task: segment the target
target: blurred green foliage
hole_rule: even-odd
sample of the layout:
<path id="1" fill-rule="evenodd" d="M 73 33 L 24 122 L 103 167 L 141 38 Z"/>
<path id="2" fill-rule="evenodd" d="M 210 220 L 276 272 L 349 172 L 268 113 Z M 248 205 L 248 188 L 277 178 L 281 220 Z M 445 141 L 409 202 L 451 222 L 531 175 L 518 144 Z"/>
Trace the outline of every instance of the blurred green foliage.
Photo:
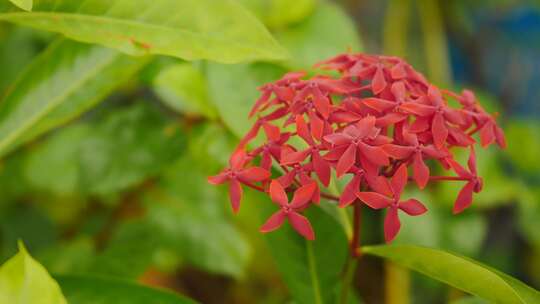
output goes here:
<path id="1" fill-rule="evenodd" d="M 348 303 L 381 302 L 384 297 L 381 287 L 384 275 L 380 262 L 367 258 L 361 261 L 357 272 L 343 273 L 344 266 L 350 265 L 346 246 L 350 231 L 347 212 L 323 202 L 324 208 L 310 210 L 318 240 L 309 244 L 288 227 L 264 237 L 257 232 L 265 217 L 276 208 L 267 199 L 247 189 L 241 212 L 233 218 L 225 189 L 207 186 L 206 177 L 221 169 L 239 138 L 252 126 L 247 114 L 258 95 L 257 87 L 292 69 L 311 70 L 312 63 L 348 50 L 377 52 L 383 35 L 385 53 L 404 55 L 444 87 L 453 87 L 446 63 L 434 67 L 434 62 L 450 60 L 438 49 L 447 49 L 443 30 L 448 20 L 439 20 L 428 44 L 418 32 L 428 31 L 432 22 L 424 20 L 423 28 L 416 18 L 418 4 L 365 1 L 378 6 L 392 18 L 378 20 L 377 30 L 358 28 L 364 15 L 335 3 L 321 0 L 225 0 L 221 11 L 209 8 L 213 1 L 152 1 L 145 10 L 135 5 L 142 2 L 117 1 L 122 7 L 107 12 L 105 3 L 93 12 L 77 11 L 72 1 L 60 8 L 68 15 L 105 14 L 112 33 L 132 33 L 137 43 L 95 35 L 87 17 L 77 24 L 51 22 L 50 1 L 34 1 L 34 9 L 46 10 L 45 17 L 23 19 L 9 13 L 16 9 L 7 1 L 0 2 L 0 19 L 45 29 L 64 34 L 76 42 L 46 32 L 0 23 L 0 203 L 0 263 L 17 253 L 17 240 L 22 239 L 36 259 L 58 279 L 68 301 L 75 303 L 95 303 L 116 297 L 133 304 L 163 297 L 162 303 L 186 303 L 190 300 L 138 286 L 133 281 L 172 289 L 205 303 L 335 303 L 348 292 Z M 395 243 L 435 247 L 465 255 L 504 270 L 538 288 L 540 284 L 540 160 L 540 121 L 504 116 L 509 105 L 479 89 L 478 94 L 486 108 L 500 111 L 509 144 L 506 151 L 478 149 L 480 174 L 484 177 L 485 190 L 475 197 L 474 208 L 458 216 L 451 215 L 451 207 L 461 183 L 436 185 L 422 192 L 407 191 L 427 205 L 430 211 L 422 217 L 403 217 L 403 228 Z M 115 19 L 141 18 L 155 26 L 179 25 L 192 30 L 212 29 L 229 42 L 205 36 L 190 44 L 192 38 L 163 36 L 150 25 L 138 36 L 131 27 L 116 26 Z M 411 287 L 398 285 L 418 303 L 443 302 L 447 297 L 447 287 L 413 275 Z M 372 244 L 382 242 L 382 222 L 375 212 L 364 212 L 363 243 Z M 43 286 L 54 283 L 23 249 L 14 259 L 24 259 L 38 270 Z M 451 5 L 456 11 L 467 9 L 469 5 L 490 6 L 499 1 L 457 2 Z M 187 18 L 168 23 L 164 16 L 173 11 Z M 485 303 L 477 298 L 463 297 L 450 303 Z M 346 291 L 340 281 L 348 275 L 354 284 L 350 291 Z M 174 55 L 132 57 L 124 53 Z M 467 29 L 466 17 L 457 25 Z M 0 272 L 0 298 L 2 291 L 2 268 Z M 244 62 L 228 65 L 215 62 Z M 286 53 L 290 58 L 276 62 Z M 162 45 L 168 39 L 175 43 Z"/>

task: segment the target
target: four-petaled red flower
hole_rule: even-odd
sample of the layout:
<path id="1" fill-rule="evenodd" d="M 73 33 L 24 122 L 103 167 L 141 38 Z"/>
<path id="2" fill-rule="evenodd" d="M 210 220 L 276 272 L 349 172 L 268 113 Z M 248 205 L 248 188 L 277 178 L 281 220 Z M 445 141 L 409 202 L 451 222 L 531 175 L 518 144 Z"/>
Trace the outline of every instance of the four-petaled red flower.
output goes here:
<path id="1" fill-rule="evenodd" d="M 407 182 L 407 167 L 403 163 L 395 173 L 383 194 L 376 192 L 358 192 L 357 197 L 367 205 L 374 209 L 379 209 L 386 208 L 387 210 L 386 216 L 384 222 L 385 240 L 388 242 L 392 241 L 400 230 L 401 225 L 398 214 L 399 209 L 412 216 L 420 215 L 428 211 L 427 209 L 422 203 L 415 199 L 409 199 L 405 201 L 401 201 L 401 195 Z"/>
<path id="2" fill-rule="evenodd" d="M 454 213 L 459 213 L 472 204 L 473 194 L 482 190 L 482 180 L 477 173 L 474 149 L 476 134 L 483 148 L 496 142 L 501 148 L 506 146 L 503 131 L 496 123 L 495 117 L 486 112 L 471 91 L 466 90 L 458 94 L 434 86 L 402 59 L 395 57 L 361 54 L 342 54 L 315 65 L 319 68 L 336 71 L 339 77 L 322 76 L 318 75 L 307 79 L 305 72 L 291 72 L 274 82 L 260 86 L 261 96 L 256 102 L 249 116 L 257 118 L 252 127 L 241 140 L 230 161 L 230 166 L 218 175 L 209 178 L 209 183 L 218 184 L 229 182 L 231 203 L 235 212 L 239 209 L 243 185 L 268 194 L 281 208 L 260 228 L 264 232 L 276 230 L 287 218 L 295 230 L 308 239 L 314 239 L 314 232 L 307 218 L 302 215 L 305 209 L 326 199 L 339 202 L 339 207 L 358 206 L 363 203 L 374 209 L 388 209 L 384 225 L 386 242 L 395 238 L 401 226 L 398 215 L 399 210 L 411 215 L 420 215 L 428 210 L 416 199 L 400 200 L 403 189 L 409 182 L 407 169 L 412 168 L 412 182 L 421 190 L 434 181 L 467 182 L 455 199 Z M 468 169 L 463 168 L 454 158 L 454 150 L 460 148 L 469 151 Z M 447 170 L 452 170 L 456 175 L 434 176 L 429 166 L 437 164 Z M 332 195 L 325 192 L 330 187 L 336 189 L 335 179 L 346 179 L 340 193 Z M 267 138 L 264 143 L 254 147 L 254 138 Z M 459 107 L 450 107 L 449 99 L 456 100 Z M 287 193 L 294 193 L 292 201 L 288 202 Z M 265 136 L 258 136 L 262 129 Z"/>
<path id="3" fill-rule="evenodd" d="M 280 210 L 273 214 L 261 228 L 260 231 L 264 233 L 272 231 L 280 227 L 286 218 L 297 232 L 309 240 L 314 240 L 315 236 L 310 223 L 306 217 L 302 216 L 299 212 L 307 207 L 316 189 L 316 184 L 312 183 L 298 188 L 294 193 L 292 201 L 289 204 L 287 195 L 284 189 L 278 181 L 274 180 L 270 183 L 269 191 L 271 199 L 280 206 Z"/>
<path id="4" fill-rule="evenodd" d="M 239 211 L 240 203 L 243 193 L 241 183 L 260 182 L 268 179 L 271 175 L 269 171 L 259 167 L 255 167 L 243 168 L 248 160 L 244 151 L 239 149 L 230 159 L 229 162 L 230 167 L 226 169 L 219 174 L 208 178 L 209 183 L 216 185 L 222 184 L 229 181 L 229 192 L 232 209 L 235 213 Z"/>

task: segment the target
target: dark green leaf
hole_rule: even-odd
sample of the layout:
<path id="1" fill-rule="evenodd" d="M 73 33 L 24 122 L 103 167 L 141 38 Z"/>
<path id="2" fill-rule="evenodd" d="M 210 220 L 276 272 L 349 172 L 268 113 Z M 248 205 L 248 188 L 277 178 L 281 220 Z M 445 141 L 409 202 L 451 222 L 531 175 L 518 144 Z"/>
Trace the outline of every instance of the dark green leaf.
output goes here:
<path id="1" fill-rule="evenodd" d="M 339 288 L 340 278 L 348 253 L 348 241 L 340 225 L 329 215 L 319 208 L 313 207 L 306 214 L 314 229 L 316 236 L 316 241 L 307 241 L 296 233 L 287 223 L 278 230 L 267 234 L 270 249 L 280 272 L 296 303 L 336 303 L 336 289 Z M 268 215 L 277 208 L 270 201 L 263 201 L 268 207 Z"/>
<path id="2" fill-rule="evenodd" d="M 105 2 L 101 0 L 71 1 L 65 0 L 57 1 L 37 0 L 34 4 L 33 12 L 23 12 L 5 9 L 0 14 L 0 19 L 22 25 L 64 34 L 69 38 L 84 42 L 95 43 L 110 47 L 132 55 L 153 54 L 170 55 L 189 60 L 206 59 L 227 63 L 258 59 L 284 59 L 286 54 L 261 23 L 244 8 L 232 0 L 215 1 L 211 0 L 132 0 L 128 1 L 114 0 Z"/>
<path id="3" fill-rule="evenodd" d="M 150 303 L 171 304 L 176 304 L 195 303 L 192 300 L 167 291 L 150 288 L 123 280 L 93 276 L 81 276 L 68 275 L 64 276 L 58 276 L 57 279 L 69 303 L 78 304 L 146 304 Z"/>
<path id="4" fill-rule="evenodd" d="M 498 303 L 540 303 L 540 293 L 521 282 L 505 274 L 470 259 L 466 258 L 444 251 L 422 247 L 409 245 L 397 245 L 383 246 L 371 246 L 363 247 L 363 253 L 378 256 L 392 261 L 403 266 L 419 272 L 457 288 L 482 298 Z"/>
<path id="5" fill-rule="evenodd" d="M 199 171 L 192 158 L 184 157 L 171 165 L 160 182 L 160 189 L 149 194 L 147 200 L 148 216 L 149 220 L 159 233 L 165 248 L 173 249 L 181 258 L 198 267 L 216 273 L 220 273 L 238 277 L 243 276 L 251 256 L 251 249 L 244 237 L 230 222 L 224 214 L 224 207 L 229 205 L 225 195 L 217 188 L 209 186 L 206 180 L 206 176 Z M 190 178 L 185 178 L 188 173 Z"/>

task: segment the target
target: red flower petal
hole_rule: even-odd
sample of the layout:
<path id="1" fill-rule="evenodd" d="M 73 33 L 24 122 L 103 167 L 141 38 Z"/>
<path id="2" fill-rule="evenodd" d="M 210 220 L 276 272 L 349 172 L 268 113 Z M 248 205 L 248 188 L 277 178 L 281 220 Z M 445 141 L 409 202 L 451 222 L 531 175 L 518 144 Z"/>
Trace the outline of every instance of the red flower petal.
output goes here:
<path id="1" fill-rule="evenodd" d="M 406 77 L 407 75 L 406 70 L 405 72 L 404 64 L 401 62 L 399 62 L 393 66 L 390 71 L 391 77 L 394 79 L 401 79 Z"/>
<path id="2" fill-rule="evenodd" d="M 320 141 L 322 138 L 324 127 L 324 123 L 315 113 L 311 112 L 309 114 L 311 133 L 312 137 Z"/>
<path id="3" fill-rule="evenodd" d="M 231 168 L 236 169 L 240 169 L 244 166 L 245 162 L 246 155 L 244 150 L 240 149 L 238 149 L 232 154 L 230 159 L 229 160 L 229 164 Z"/>
<path id="4" fill-rule="evenodd" d="M 448 134 L 448 130 L 445 123 L 443 115 L 437 112 L 434 116 L 431 130 L 433 134 L 433 138 L 435 146 L 439 149 L 443 148 L 444 145 L 446 141 Z"/>
<path id="5" fill-rule="evenodd" d="M 337 163 L 336 172 L 337 177 L 339 177 L 346 173 L 355 163 L 356 159 L 357 147 L 354 145 L 349 145 L 347 149 L 343 154 Z"/>
<path id="6" fill-rule="evenodd" d="M 278 127 L 268 123 L 264 123 L 263 126 L 267 138 L 273 141 L 279 141 L 280 137 L 281 137 L 280 130 Z"/>
<path id="7" fill-rule="evenodd" d="M 452 158 L 448 158 L 447 161 L 455 172 L 461 177 L 466 178 L 471 178 L 472 176 L 469 172 L 462 167 L 462 166 L 453 159 Z"/>
<path id="8" fill-rule="evenodd" d="M 271 199 L 275 202 L 282 206 L 286 206 L 288 203 L 288 198 L 286 194 L 282 185 L 276 180 L 272 180 L 270 184 L 269 191 Z"/>
<path id="9" fill-rule="evenodd" d="M 249 114 L 250 119 L 259 109 L 262 105 L 268 101 L 272 93 L 271 90 L 265 89 L 267 90 L 264 90 L 262 95 L 261 96 L 255 103 L 252 109 Z"/>
<path id="10" fill-rule="evenodd" d="M 235 179 L 231 179 L 230 181 L 229 188 L 229 193 L 231 205 L 234 213 L 236 213 L 239 211 L 241 199 L 243 194 L 243 190 L 239 181 Z"/>
<path id="11" fill-rule="evenodd" d="M 393 158 L 398 159 L 405 159 L 412 155 L 413 150 L 414 152 L 414 147 L 406 146 L 402 146 L 391 144 L 387 144 L 382 146 L 382 148 L 385 152 L 387 154 Z"/>
<path id="12" fill-rule="evenodd" d="M 409 215 L 413 216 L 417 216 L 427 212 L 427 208 L 419 201 L 415 199 L 408 199 L 410 200 L 403 201 L 399 203 L 399 209 L 400 209 L 405 212 Z"/>
<path id="13" fill-rule="evenodd" d="M 376 126 L 380 127 L 384 127 L 395 124 L 406 119 L 408 117 L 406 114 L 394 112 L 392 112 L 376 119 Z"/>
<path id="14" fill-rule="evenodd" d="M 407 112 L 420 116 L 424 117 L 427 116 L 431 116 L 434 112 L 435 114 L 435 108 L 431 106 L 426 105 L 415 102 L 408 102 L 401 105 L 400 108 L 401 109 Z"/>
<path id="15" fill-rule="evenodd" d="M 354 175 L 350 182 L 347 184 L 341 196 L 340 197 L 339 203 L 339 207 L 344 207 L 348 205 L 354 201 L 357 197 L 356 195 L 359 191 L 362 178 L 362 176 L 360 175 Z"/>
<path id="16" fill-rule="evenodd" d="M 323 95 L 317 87 L 314 91 L 314 96 L 313 103 L 318 112 L 326 119 L 328 118 L 331 110 L 330 102 L 327 97 L 323 96 Z"/>
<path id="17" fill-rule="evenodd" d="M 365 157 L 371 162 L 376 165 L 385 166 L 389 165 L 389 161 L 388 157 L 384 151 L 381 147 L 375 147 L 365 144 L 360 144 L 360 150 Z"/>
<path id="18" fill-rule="evenodd" d="M 462 211 L 470 206 L 472 202 L 472 196 L 475 185 L 475 183 L 470 181 L 461 189 L 458 195 L 454 205 L 453 212 L 455 214 L 462 212 Z"/>
<path id="19" fill-rule="evenodd" d="M 342 133 L 335 133 L 331 134 L 324 136 L 324 139 L 334 145 L 336 145 L 338 146 L 350 143 L 353 139 L 352 137 L 346 134 Z"/>
<path id="20" fill-rule="evenodd" d="M 359 192 L 355 195 L 362 201 L 367 205 L 373 209 L 380 209 L 385 208 L 391 205 L 394 201 L 391 199 L 387 197 L 376 192 Z"/>
<path id="21" fill-rule="evenodd" d="M 507 146 L 507 145 L 503 130 L 500 127 L 496 126 L 495 129 L 495 134 L 497 143 L 501 148 L 505 149 Z"/>
<path id="22" fill-rule="evenodd" d="M 280 227 L 283 223 L 286 216 L 286 213 L 282 210 L 280 210 L 272 215 L 259 230 L 263 233 L 267 233 L 275 230 Z"/>
<path id="23" fill-rule="evenodd" d="M 314 182 L 312 182 L 299 188 L 295 191 L 293 198 L 290 204 L 290 207 L 295 208 L 295 209 L 304 207 L 305 205 L 311 201 L 315 192 L 317 188 L 317 184 Z"/>
<path id="24" fill-rule="evenodd" d="M 373 98 L 369 97 L 371 98 L 366 98 L 361 101 L 367 106 L 379 112 L 384 112 L 394 107 L 395 105 L 396 104 L 390 101 L 378 98 Z"/>
<path id="25" fill-rule="evenodd" d="M 213 176 L 208 177 L 207 179 L 210 184 L 217 185 L 222 184 L 228 180 L 229 179 L 227 174 L 225 173 L 220 173 L 220 174 Z"/>
<path id="26" fill-rule="evenodd" d="M 413 161 L 413 175 L 415 180 L 417 184 L 420 189 L 424 189 L 428 182 L 430 173 L 429 168 L 424 162 L 421 152 L 416 152 Z"/>
<path id="27" fill-rule="evenodd" d="M 378 94 L 382 92 L 386 87 L 387 85 L 382 67 L 378 67 L 373 78 L 371 86 L 372 86 L 372 90 L 374 94 Z"/>
<path id="28" fill-rule="evenodd" d="M 280 177 L 277 179 L 282 186 L 286 188 L 290 186 L 293 182 L 296 175 L 296 174 L 295 170 L 291 170 L 284 175 Z"/>
<path id="29" fill-rule="evenodd" d="M 392 178 L 391 179 L 391 185 L 394 195 L 395 199 L 399 198 L 404 188 L 407 183 L 408 176 L 407 171 L 407 166 L 403 163 L 394 174 Z"/>
<path id="30" fill-rule="evenodd" d="M 288 213 L 288 218 L 291 225 L 298 233 L 308 240 L 314 240 L 315 238 L 314 232 L 308 219 L 305 217 L 295 212 L 292 212 Z"/>
<path id="31" fill-rule="evenodd" d="M 396 208 L 389 208 L 387 211 L 384 222 L 384 227 L 385 241 L 388 243 L 392 241 L 397 235 L 400 229 L 401 225 L 398 215 L 398 209 Z"/>
<path id="32" fill-rule="evenodd" d="M 495 135 L 493 129 L 493 125 L 490 123 L 486 123 L 480 130 L 480 135 L 481 143 L 482 147 L 486 147 L 495 141 Z"/>
<path id="33" fill-rule="evenodd" d="M 313 167 L 322 184 L 328 187 L 330 181 L 331 173 L 331 169 L 329 164 L 320 156 L 318 152 L 313 152 L 312 155 Z"/>
<path id="34" fill-rule="evenodd" d="M 297 134 L 305 140 L 308 144 L 312 145 L 315 143 L 314 142 L 309 132 L 308 126 L 305 121 L 302 115 L 298 115 L 295 119 L 296 123 L 296 128 Z"/>
<path id="35" fill-rule="evenodd" d="M 373 116 L 368 115 L 355 124 L 356 128 L 347 128 L 343 131 L 346 133 L 349 132 L 349 136 L 350 135 L 356 138 L 363 138 L 371 134 L 374 129 L 376 121 L 375 117 Z"/>
<path id="36" fill-rule="evenodd" d="M 259 167 L 251 167 L 246 169 L 245 169 L 237 173 L 241 180 L 249 181 L 254 182 L 260 182 L 268 179 L 271 175 L 269 171 Z"/>
<path id="37" fill-rule="evenodd" d="M 310 153 L 310 149 L 306 149 L 308 150 L 293 152 L 287 153 L 283 153 L 281 157 L 281 164 L 286 165 L 294 164 L 299 163 L 305 160 Z"/>

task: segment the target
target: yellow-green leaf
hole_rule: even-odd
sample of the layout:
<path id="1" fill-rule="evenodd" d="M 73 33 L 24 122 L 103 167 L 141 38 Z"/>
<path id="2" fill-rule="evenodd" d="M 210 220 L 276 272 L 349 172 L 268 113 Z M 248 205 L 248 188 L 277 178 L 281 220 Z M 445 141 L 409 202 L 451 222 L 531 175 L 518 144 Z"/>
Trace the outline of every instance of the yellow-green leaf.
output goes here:
<path id="1" fill-rule="evenodd" d="M 46 269 L 30 256 L 21 241 L 19 244 L 19 253 L 6 262 L 0 269 L 0 303 L 19 304 L 35 303 L 44 304 L 67 304 L 63 295 L 57 282 L 51 278 Z"/>
<path id="2" fill-rule="evenodd" d="M 233 0 L 107 0 L 88 0 L 84 1 L 66 0 L 51 1 L 47 0 L 35 0 L 32 13 L 6 8 L 0 10 L 0 20 L 63 34 L 69 38 L 83 42 L 94 43 L 117 49 L 130 55 L 158 54 L 174 56 L 188 60 L 205 59 L 226 63 L 260 59 L 278 60 L 287 57 L 287 53 L 274 39 L 261 22 L 248 11 Z"/>
<path id="3" fill-rule="evenodd" d="M 27 11 L 31 11 L 32 9 L 33 4 L 33 0 L 10 0 L 11 2 L 20 8 Z"/>
<path id="4" fill-rule="evenodd" d="M 113 50 L 102 47 L 61 39 L 53 43 L 35 59 L 14 84 L 12 89 L 0 103 L 0 156 L 12 150 L 21 143 L 40 135 L 70 120 L 94 106 L 113 90 L 135 73 L 147 62 L 147 58 L 134 59 Z"/>
<path id="5" fill-rule="evenodd" d="M 362 247 L 363 253 L 381 257 L 408 268 L 414 270 L 466 292 L 496 303 L 519 304 L 527 304 L 540 303 L 540 293 L 518 280 L 514 278 L 471 259 L 440 250 L 410 245 L 383 245 Z"/>

